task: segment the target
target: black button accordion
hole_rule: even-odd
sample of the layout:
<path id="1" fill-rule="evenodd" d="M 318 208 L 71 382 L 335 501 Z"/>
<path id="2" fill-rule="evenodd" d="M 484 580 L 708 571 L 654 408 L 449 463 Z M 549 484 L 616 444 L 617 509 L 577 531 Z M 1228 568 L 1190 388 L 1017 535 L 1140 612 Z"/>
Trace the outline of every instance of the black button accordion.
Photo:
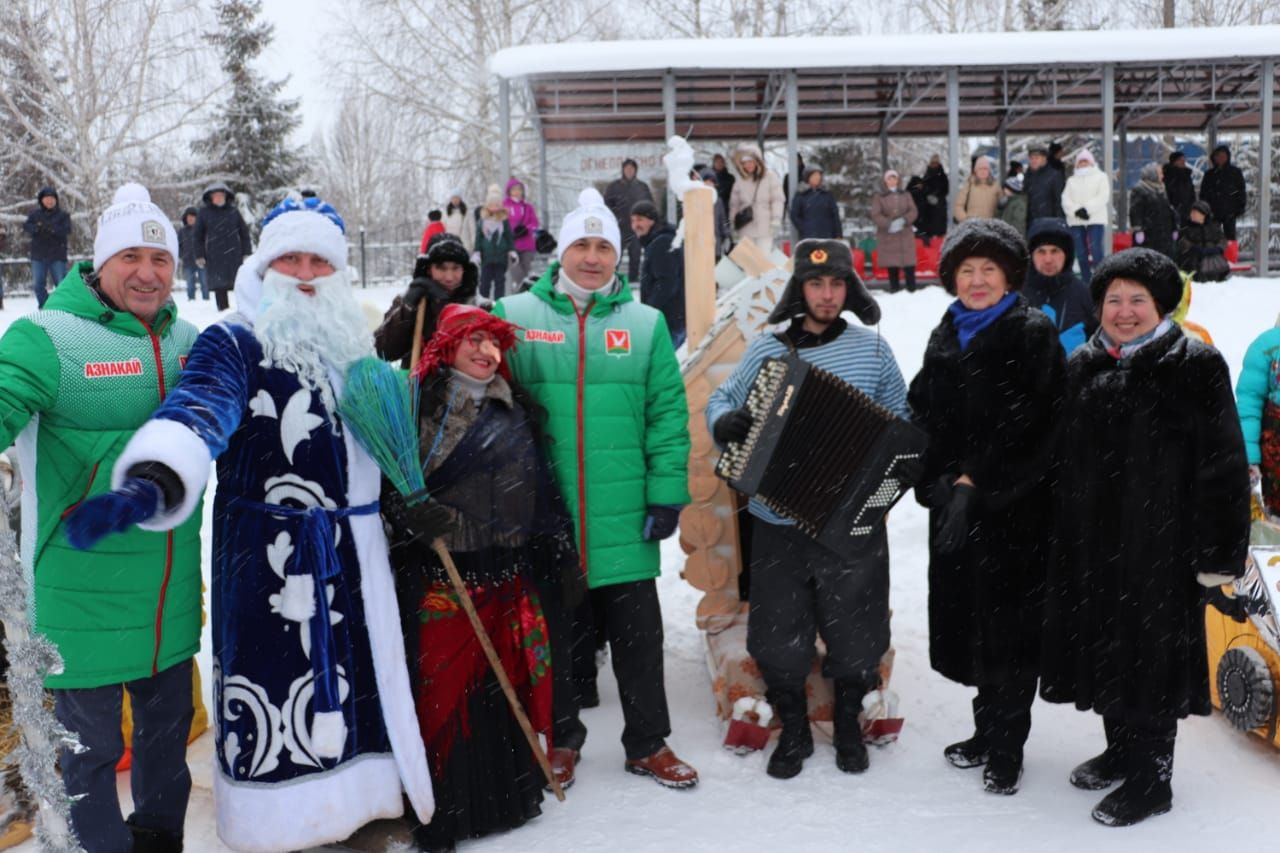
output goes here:
<path id="1" fill-rule="evenodd" d="M 842 553 L 872 533 L 887 512 L 913 485 L 901 468 L 921 458 L 928 444 L 927 434 L 878 404 L 860 390 L 827 371 L 794 357 L 765 359 L 753 381 L 745 404 L 754 421 L 745 441 L 727 445 L 716 465 L 716 473 L 735 489 L 758 500 L 774 512 L 795 522 L 800 530 L 834 552 Z"/>

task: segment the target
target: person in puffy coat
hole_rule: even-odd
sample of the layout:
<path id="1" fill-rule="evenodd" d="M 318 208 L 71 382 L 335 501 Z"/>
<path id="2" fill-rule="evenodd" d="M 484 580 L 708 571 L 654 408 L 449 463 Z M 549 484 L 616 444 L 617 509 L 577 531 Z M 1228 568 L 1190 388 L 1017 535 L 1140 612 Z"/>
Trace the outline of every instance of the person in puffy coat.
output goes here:
<path id="1" fill-rule="evenodd" d="M 697 773 L 665 744 L 671 730 L 663 675 L 662 620 L 655 580 L 660 570 L 660 541 L 676 533 L 680 508 L 688 502 L 687 467 L 690 443 L 684 385 L 663 313 L 633 300 L 631 289 L 616 272 L 621 248 L 621 232 L 598 191 L 588 188 L 579 195 L 578 206 L 566 216 L 558 236 L 559 257 L 529 291 L 499 300 L 493 312 L 524 329 L 524 340 L 510 355 L 510 372 L 547 412 L 545 450 L 574 522 L 581 564 L 589 585 L 592 609 L 602 616 L 622 702 L 626 772 L 650 777 L 666 787 L 687 788 L 697 783 Z M 572 773 L 577 748 L 553 749 L 552 763 L 559 773 Z"/>
<path id="2" fill-rule="evenodd" d="M 821 169 L 811 167 L 804 172 L 804 184 L 790 205 L 790 218 L 797 231 L 798 239 L 843 239 L 843 232 L 839 207 L 834 197 L 823 183 L 823 173 Z"/>
<path id="3" fill-rule="evenodd" d="M 1225 256 L 1227 242 L 1220 225 L 1214 220 L 1210 206 L 1206 202 L 1198 201 L 1191 206 L 1188 223 L 1181 226 L 1177 246 L 1177 256 L 1180 269 L 1193 275 L 1194 281 L 1223 281 L 1230 275 L 1230 265 Z"/>
<path id="4" fill-rule="evenodd" d="M 944 748 L 945 759 L 960 768 L 984 766 L 983 785 L 989 793 L 1008 795 L 1018 792 L 1038 675 L 1041 608 L 1049 542 L 1044 533 L 1052 518 L 1049 472 L 1064 386 L 1065 357 L 1054 325 L 1019 294 L 1028 261 L 1021 235 L 1003 221 L 974 219 L 951 231 L 942 249 L 939 274 L 947 291 L 958 296 L 930 336 L 921 369 L 909 385 L 908 402 L 915 421 L 931 438 L 916 499 L 930 510 L 929 561 L 929 616 L 930 658 L 933 669 L 948 679 L 977 688 L 973 703 L 974 735 Z"/>
<path id="5" fill-rule="evenodd" d="M 209 186 L 203 193 L 203 204 L 197 215 L 194 238 L 196 263 L 205 270 L 208 289 L 213 292 L 218 310 L 226 310 L 229 306 L 229 294 L 234 287 L 237 274 L 243 259 L 253 251 L 248 225 L 235 205 L 233 193 L 225 183 L 218 182 Z"/>
<path id="6" fill-rule="evenodd" d="M 1047 701 L 1073 704 L 1102 716 L 1106 750 L 1072 770 L 1071 785 L 1097 791 L 1122 782 L 1093 808 L 1093 819 L 1108 826 L 1126 826 L 1171 810 L 1174 748 L 1178 719 L 1211 713 L 1204 610 L 1206 593 L 1244 573 L 1250 526 L 1248 465 L 1226 363 L 1214 348 L 1188 338 L 1171 317 L 1183 293 L 1183 280 L 1171 259 L 1150 249 L 1134 248 L 1109 257 L 1096 268 L 1090 289 L 1100 317 L 1101 330 L 1070 360 L 1053 532 L 1056 553 L 1050 564 L 1045 607 L 1041 693 Z"/>
<path id="7" fill-rule="evenodd" d="M 739 174 L 732 188 L 728 213 L 737 241 L 751 238 L 765 254 L 772 251 L 774 239 L 783 219 L 785 204 L 782 182 L 776 173 L 767 168 L 760 148 L 753 143 L 739 145 L 733 154 L 733 163 Z"/>
<path id="8" fill-rule="evenodd" d="M 454 189 L 451 194 L 448 202 L 444 210 L 444 218 L 445 230 L 459 238 L 468 252 L 474 251 L 476 234 L 476 217 L 462 198 L 463 191 L 459 189 Z"/>
<path id="9" fill-rule="evenodd" d="M 67 274 L 68 252 L 68 241 L 72 226 L 70 215 L 60 206 L 58 194 L 53 187 L 44 187 L 37 194 L 37 208 L 28 215 L 23 228 L 31 238 L 30 252 L 33 280 L 33 291 L 37 299 L 37 306 L 42 308 L 48 296 L 48 285 L 50 281 L 55 288 Z"/>
<path id="10" fill-rule="evenodd" d="M 1130 191 L 1129 216 L 1134 245 L 1155 250 L 1172 259 L 1175 255 L 1174 246 L 1174 233 L 1177 228 L 1177 214 L 1169 203 L 1162 184 L 1161 166 L 1156 163 L 1148 163 L 1142 167 L 1139 183 Z"/>
<path id="11" fill-rule="evenodd" d="M 914 232 L 911 226 L 916 220 L 918 213 L 910 193 L 900 190 L 900 174 L 890 168 L 884 175 L 880 191 L 872 198 L 871 217 L 876 226 L 876 248 L 878 265 L 889 270 L 889 291 L 894 292 L 900 290 L 899 273 L 905 273 L 907 291 L 911 292 L 916 289 L 915 272 L 916 257 Z"/>
<path id="12" fill-rule="evenodd" d="M 1104 242 L 1111 201 L 1111 182 L 1109 176 L 1099 168 L 1092 153 L 1085 147 L 1076 155 L 1075 167 L 1062 192 L 1061 202 L 1075 245 L 1075 257 L 1079 264 L 1082 279 L 1089 281 L 1093 267 L 1105 254 Z"/>
<path id="13" fill-rule="evenodd" d="M 1262 332 L 1248 347 L 1235 389 L 1237 410 L 1242 429 L 1251 483 L 1260 486 L 1265 510 L 1271 515 L 1280 517 L 1280 317 L 1275 326 Z"/>
<path id="14" fill-rule="evenodd" d="M 1168 200 L 1178 214 L 1178 225 L 1184 225 L 1189 221 L 1191 208 L 1196 200 L 1196 192 L 1194 187 L 1192 170 L 1186 165 L 1186 157 L 1182 151 L 1174 151 L 1170 154 L 1163 173 L 1164 183 Z"/>
<path id="15" fill-rule="evenodd" d="M 1028 156 L 1030 164 L 1023 176 L 1023 183 L 1028 202 L 1027 222 L 1029 227 L 1035 220 L 1043 218 L 1065 218 L 1061 205 L 1061 196 L 1065 186 L 1064 170 L 1050 163 L 1047 149 L 1040 147 L 1030 149 Z"/>
<path id="16" fill-rule="evenodd" d="M 508 271 L 508 281 L 511 291 L 516 291 L 531 271 L 533 260 L 536 254 L 536 242 L 539 220 L 534 206 L 525 199 L 526 190 L 525 185 L 518 179 L 513 177 L 508 180 L 506 187 L 506 196 L 503 202 L 509 213 L 509 223 L 513 234 L 515 258 Z"/>
<path id="17" fill-rule="evenodd" d="M 1218 145 L 1211 154 L 1212 166 L 1205 173 L 1200 184 L 1199 199 L 1210 204 L 1215 217 L 1221 224 L 1228 240 L 1236 239 L 1236 220 L 1245 210 L 1247 203 L 1246 187 L 1242 171 L 1231 162 L 1230 149 L 1225 145 Z"/>
<path id="18" fill-rule="evenodd" d="M 1001 196 L 1001 184 L 995 176 L 992 162 L 988 157 L 979 155 L 974 162 L 972 174 L 967 178 L 958 190 L 953 203 L 952 214 L 957 224 L 971 218 L 991 218 L 996 216 Z"/>

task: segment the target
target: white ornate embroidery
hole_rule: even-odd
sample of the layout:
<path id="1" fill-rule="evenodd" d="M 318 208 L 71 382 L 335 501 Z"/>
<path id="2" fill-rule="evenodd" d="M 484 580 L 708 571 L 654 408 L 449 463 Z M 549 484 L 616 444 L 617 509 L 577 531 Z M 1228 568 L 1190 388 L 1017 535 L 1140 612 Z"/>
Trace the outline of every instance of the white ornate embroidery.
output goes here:
<path id="1" fill-rule="evenodd" d="M 226 732 L 226 721 L 237 722 L 247 713 L 252 718 L 253 726 L 242 745 L 239 736 L 234 732 L 228 732 L 222 745 L 222 757 L 233 778 L 252 778 L 270 773 L 279 767 L 279 755 L 285 744 L 281 729 L 281 712 L 270 702 L 266 690 L 243 676 L 234 675 L 224 679 L 220 666 L 215 659 L 213 674 L 214 702 L 217 731 Z M 247 763 L 237 766 L 243 753 L 252 750 Z"/>
<path id="2" fill-rule="evenodd" d="M 290 761 L 298 765 L 317 768 L 322 766 L 312 749 L 308 719 L 313 713 L 311 707 L 314 691 L 314 674 L 309 671 L 291 683 L 288 697 L 282 709 L 283 736 L 284 746 L 288 749 Z M 339 701 L 344 704 L 351 690 L 342 667 L 337 667 Z"/>

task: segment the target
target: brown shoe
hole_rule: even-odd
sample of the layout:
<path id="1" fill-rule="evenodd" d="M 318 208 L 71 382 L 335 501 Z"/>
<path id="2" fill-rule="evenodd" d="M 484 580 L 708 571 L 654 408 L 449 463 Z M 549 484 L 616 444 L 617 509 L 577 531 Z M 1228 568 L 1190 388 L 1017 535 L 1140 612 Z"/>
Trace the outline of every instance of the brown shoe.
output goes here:
<path id="1" fill-rule="evenodd" d="M 579 751 L 564 747 L 552 748 L 548 754 L 548 759 L 554 774 L 562 789 L 567 789 L 573 784 L 575 777 L 575 765 L 580 756 Z M 552 790 L 550 785 L 545 785 L 545 790 Z"/>
<path id="2" fill-rule="evenodd" d="M 694 769 L 679 759 L 668 746 L 664 746 L 656 752 L 646 758 L 626 761 L 625 768 L 628 772 L 638 775 L 651 777 L 659 784 L 669 788 L 684 789 L 694 787 L 698 781 L 698 774 Z"/>

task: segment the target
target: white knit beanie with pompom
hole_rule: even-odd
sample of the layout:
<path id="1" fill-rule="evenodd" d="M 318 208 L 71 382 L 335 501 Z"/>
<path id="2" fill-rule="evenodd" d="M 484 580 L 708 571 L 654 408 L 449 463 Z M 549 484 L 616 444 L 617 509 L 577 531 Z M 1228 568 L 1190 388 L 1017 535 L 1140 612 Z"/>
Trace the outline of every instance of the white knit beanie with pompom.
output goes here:
<path id="1" fill-rule="evenodd" d="M 617 220 L 607 206 L 598 190 L 588 187 L 578 195 L 578 207 L 565 216 L 558 236 L 559 257 L 562 258 L 566 249 L 576 241 L 585 237 L 598 237 L 610 243 L 619 255 L 621 251 L 621 235 Z"/>
<path id="2" fill-rule="evenodd" d="M 114 255 L 123 250 L 133 248 L 150 248 L 166 250 L 177 264 L 179 255 L 176 231 L 164 212 L 152 202 L 148 190 L 140 184 L 131 182 L 123 185 L 116 190 L 111 205 L 99 217 L 94 242 L 93 267 L 96 272 Z"/>

